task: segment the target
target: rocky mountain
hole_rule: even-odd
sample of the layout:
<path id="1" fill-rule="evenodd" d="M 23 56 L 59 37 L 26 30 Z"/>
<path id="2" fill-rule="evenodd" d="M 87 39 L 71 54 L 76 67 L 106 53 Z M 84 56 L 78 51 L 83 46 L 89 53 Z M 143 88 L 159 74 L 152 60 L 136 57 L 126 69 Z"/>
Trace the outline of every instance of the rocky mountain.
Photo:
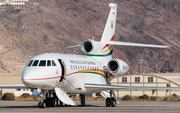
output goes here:
<path id="1" fill-rule="evenodd" d="M 96 41 L 100 39 L 110 10 L 108 4 L 112 2 L 118 4 L 118 9 L 116 29 L 115 40 L 118 41 L 158 44 L 171 46 L 167 49 L 147 48 L 138 47 L 114 46 L 114 52 L 113 57 L 121 59 L 128 63 L 130 67 L 130 73 L 140 72 L 138 63 L 137 65 L 137 60 L 144 60 L 143 68 L 143 72 L 180 72 L 180 57 L 179 59 L 180 51 L 180 0 L 28 0 L 30 1 L 23 6 L 1 6 L 0 9 L 0 73 L 21 73 L 28 60 L 34 56 L 42 53 L 55 52 L 62 53 L 83 54 L 79 48 L 66 49 L 67 46 L 81 44 L 82 41 L 94 37 Z"/>

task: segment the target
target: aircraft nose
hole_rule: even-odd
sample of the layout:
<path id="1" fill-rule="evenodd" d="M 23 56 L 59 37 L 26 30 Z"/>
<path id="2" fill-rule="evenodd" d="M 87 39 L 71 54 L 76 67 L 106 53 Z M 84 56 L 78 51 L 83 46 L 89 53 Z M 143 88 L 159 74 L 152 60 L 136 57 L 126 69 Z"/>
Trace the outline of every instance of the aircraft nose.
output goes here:
<path id="1" fill-rule="evenodd" d="M 29 70 L 25 68 L 24 68 L 23 72 L 21 77 L 23 78 L 21 78 L 23 83 L 27 86 L 29 87 L 33 87 L 34 86 L 33 79 L 33 74 L 34 76 L 33 71 L 31 72 L 29 72 Z"/>

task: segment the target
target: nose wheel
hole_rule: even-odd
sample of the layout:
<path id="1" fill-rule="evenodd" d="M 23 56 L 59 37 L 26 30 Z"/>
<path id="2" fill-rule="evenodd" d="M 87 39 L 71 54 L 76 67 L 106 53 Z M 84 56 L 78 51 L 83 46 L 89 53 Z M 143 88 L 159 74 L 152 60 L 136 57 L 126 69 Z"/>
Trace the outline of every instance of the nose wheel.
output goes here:
<path id="1" fill-rule="evenodd" d="M 45 99 L 42 103 L 41 100 L 38 104 L 38 107 L 41 108 L 45 108 L 46 106 L 46 104 Z"/>

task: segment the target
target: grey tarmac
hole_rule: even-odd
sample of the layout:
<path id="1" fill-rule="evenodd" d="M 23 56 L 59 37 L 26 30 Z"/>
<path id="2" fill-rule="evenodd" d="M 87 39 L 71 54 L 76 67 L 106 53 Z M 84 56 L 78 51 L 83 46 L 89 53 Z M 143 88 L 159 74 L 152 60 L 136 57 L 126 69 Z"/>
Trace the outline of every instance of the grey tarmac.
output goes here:
<path id="1" fill-rule="evenodd" d="M 123 101 L 115 107 L 105 107 L 105 102 L 103 101 L 86 101 L 86 105 L 85 107 L 81 107 L 79 102 L 77 100 L 77 106 L 70 106 L 56 107 L 38 108 L 37 105 L 38 102 L 36 101 L 0 101 L 0 112 L 7 113 L 22 113 L 20 112 L 27 113 L 42 113 L 46 112 L 53 113 L 57 112 L 62 113 L 100 113 L 98 112 L 107 113 L 112 113 L 110 112 L 117 113 L 180 113 L 180 102 L 169 102 L 171 101 L 166 102 L 148 101 Z"/>

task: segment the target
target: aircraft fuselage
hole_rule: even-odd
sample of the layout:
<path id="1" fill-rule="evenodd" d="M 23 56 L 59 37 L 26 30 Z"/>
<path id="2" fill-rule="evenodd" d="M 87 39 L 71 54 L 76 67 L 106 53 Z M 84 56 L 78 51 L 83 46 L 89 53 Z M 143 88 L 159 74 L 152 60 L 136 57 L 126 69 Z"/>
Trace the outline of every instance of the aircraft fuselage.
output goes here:
<path id="1" fill-rule="evenodd" d="M 60 53 L 46 53 L 34 57 L 31 59 L 24 69 L 22 75 L 22 80 L 24 84 L 32 88 L 37 88 L 50 90 L 54 90 L 54 88 L 57 84 L 61 82 L 63 88 L 69 93 L 93 93 L 88 91 L 84 88 L 84 83 L 91 83 L 106 84 L 106 78 L 104 70 L 103 72 L 103 67 L 99 64 L 97 60 L 91 57 L 80 55 L 58 54 Z M 64 77 L 67 80 L 63 80 Z M 29 63 L 32 62 L 31 64 Z"/>

